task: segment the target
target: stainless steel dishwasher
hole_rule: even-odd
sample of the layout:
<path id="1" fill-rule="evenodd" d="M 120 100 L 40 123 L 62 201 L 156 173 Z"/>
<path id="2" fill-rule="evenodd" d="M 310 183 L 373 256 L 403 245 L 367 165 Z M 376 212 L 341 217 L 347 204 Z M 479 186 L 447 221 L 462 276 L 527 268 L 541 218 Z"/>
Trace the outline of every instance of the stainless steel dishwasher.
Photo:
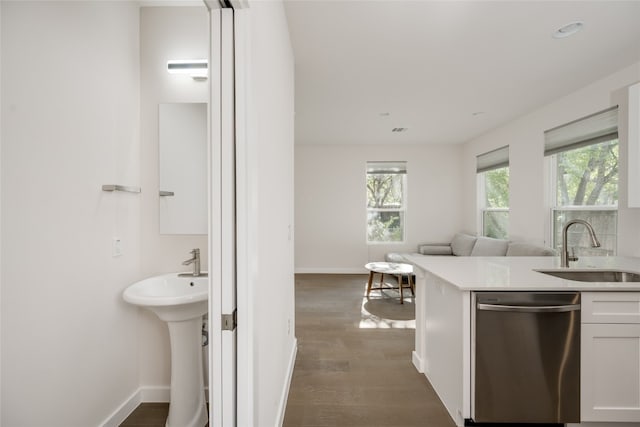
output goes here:
<path id="1" fill-rule="evenodd" d="M 479 292 L 475 294 L 475 305 L 472 334 L 474 341 L 472 348 L 472 417 L 474 422 L 509 423 L 557 423 L 580 422 L 580 294 L 575 292 Z"/>

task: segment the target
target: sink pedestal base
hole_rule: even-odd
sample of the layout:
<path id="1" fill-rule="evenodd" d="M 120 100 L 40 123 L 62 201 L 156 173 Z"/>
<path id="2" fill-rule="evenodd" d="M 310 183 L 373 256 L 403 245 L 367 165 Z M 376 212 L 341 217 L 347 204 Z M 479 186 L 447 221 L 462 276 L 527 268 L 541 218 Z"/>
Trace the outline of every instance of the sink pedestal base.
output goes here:
<path id="1" fill-rule="evenodd" d="M 197 318 L 181 321 L 168 321 L 171 350 L 171 385 L 169 413 L 165 427 L 204 427 L 208 421 L 204 390 L 202 350 L 202 316 Z"/>

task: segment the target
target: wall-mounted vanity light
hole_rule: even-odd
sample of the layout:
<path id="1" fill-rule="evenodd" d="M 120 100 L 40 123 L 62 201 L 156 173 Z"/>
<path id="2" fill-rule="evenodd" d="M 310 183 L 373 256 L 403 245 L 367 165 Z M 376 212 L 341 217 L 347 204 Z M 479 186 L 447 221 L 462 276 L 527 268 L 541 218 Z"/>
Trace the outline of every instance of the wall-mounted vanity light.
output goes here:
<path id="1" fill-rule="evenodd" d="M 167 64 L 167 69 L 170 74 L 181 74 L 191 76 L 195 80 L 206 80 L 208 75 L 208 59 L 196 59 L 194 60 L 169 60 Z"/>

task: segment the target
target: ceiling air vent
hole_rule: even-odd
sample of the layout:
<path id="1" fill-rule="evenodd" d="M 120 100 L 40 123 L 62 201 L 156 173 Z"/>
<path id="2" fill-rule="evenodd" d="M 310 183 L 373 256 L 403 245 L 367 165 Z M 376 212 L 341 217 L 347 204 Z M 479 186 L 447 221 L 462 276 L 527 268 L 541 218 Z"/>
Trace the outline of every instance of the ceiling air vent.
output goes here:
<path id="1" fill-rule="evenodd" d="M 408 128 L 401 127 L 397 127 L 392 129 L 392 132 L 404 132 L 408 130 Z"/>

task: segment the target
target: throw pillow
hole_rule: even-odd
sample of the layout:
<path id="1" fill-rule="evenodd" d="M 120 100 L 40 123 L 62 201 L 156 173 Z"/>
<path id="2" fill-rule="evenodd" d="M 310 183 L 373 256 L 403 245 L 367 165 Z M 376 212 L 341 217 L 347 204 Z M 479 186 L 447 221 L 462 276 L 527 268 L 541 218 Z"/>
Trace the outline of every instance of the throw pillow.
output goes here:
<path id="1" fill-rule="evenodd" d="M 475 245 L 471 253 L 471 256 L 505 256 L 507 252 L 508 245 L 508 241 L 504 240 L 485 237 L 478 237 Z"/>
<path id="2" fill-rule="evenodd" d="M 451 244 L 451 248 L 453 255 L 460 256 L 468 256 L 470 255 L 475 244 L 477 239 L 475 236 L 459 233 L 453 237 Z"/>

